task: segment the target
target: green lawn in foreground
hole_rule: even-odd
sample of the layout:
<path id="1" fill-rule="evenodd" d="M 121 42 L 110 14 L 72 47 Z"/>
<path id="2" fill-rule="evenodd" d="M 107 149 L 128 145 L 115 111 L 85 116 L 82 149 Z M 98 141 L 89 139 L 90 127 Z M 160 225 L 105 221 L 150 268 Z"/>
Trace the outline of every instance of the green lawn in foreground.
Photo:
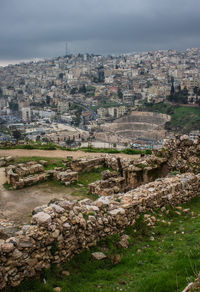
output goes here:
<path id="1" fill-rule="evenodd" d="M 125 233 L 131 236 L 129 249 L 123 249 L 118 247 L 118 234 L 110 238 L 100 242 L 98 246 L 93 248 L 89 251 L 85 251 L 75 257 L 68 263 L 63 264 L 59 267 L 54 266 L 51 270 L 43 271 L 42 276 L 36 279 L 28 280 L 18 287 L 4 291 L 11 292 L 48 292 L 53 291 L 53 288 L 58 286 L 65 292 L 95 292 L 99 291 L 104 292 L 124 291 L 131 292 L 165 292 L 182 291 L 188 282 L 192 281 L 200 270 L 200 198 L 196 198 L 181 207 L 186 208 L 190 208 L 189 214 L 177 209 L 170 209 L 166 212 L 157 211 L 153 214 L 158 220 L 154 228 L 147 226 L 142 217 L 138 219 L 135 226 L 127 228 Z M 91 258 L 91 252 L 100 250 L 104 247 L 109 248 L 107 259 L 102 261 L 96 261 Z M 121 255 L 121 261 L 117 264 L 112 264 L 111 255 Z M 61 275 L 63 270 L 69 270 L 70 276 Z M 46 284 L 42 283 L 41 278 L 45 278 Z M 153 242 L 151 239 L 152 235 L 154 238 Z"/>

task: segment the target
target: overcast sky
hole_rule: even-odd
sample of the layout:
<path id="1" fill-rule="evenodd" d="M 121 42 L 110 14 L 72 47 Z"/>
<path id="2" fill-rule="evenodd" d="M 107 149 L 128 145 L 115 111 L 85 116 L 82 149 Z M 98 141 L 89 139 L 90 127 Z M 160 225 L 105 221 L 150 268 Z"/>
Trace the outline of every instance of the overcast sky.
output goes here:
<path id="1" fill-rule="evenodd" d="M 65 55 L 65 42 L 68 41 L 69 49 L 71 53 L 83 52 L 105 54 L 114 54 L 125 53 L 135 51 L 143 51 L 159 49 L 166 49 L 170 48 L 182 50 L 191 47 L 200 47 L 200 0 L 0 0 L 0 64 L 22 60 L 36 58 L 60 56 Z"/>

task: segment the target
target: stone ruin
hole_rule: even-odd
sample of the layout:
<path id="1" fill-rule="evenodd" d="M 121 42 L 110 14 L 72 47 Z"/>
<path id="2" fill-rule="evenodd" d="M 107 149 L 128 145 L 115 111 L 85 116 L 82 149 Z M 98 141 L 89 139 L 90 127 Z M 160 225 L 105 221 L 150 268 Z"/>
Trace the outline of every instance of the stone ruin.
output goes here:
<path id="1" fill-rule="evenodd" d="M 5 168 L 5 172 L 7 180 L 7 183 L 12 186 L 13 189 L 19 189 L 39 183 L 44 181 L 48 179 L 54 179 L 60 181 L 66 185 L 78 180 L 78 173 L 73 171 L 69 169 L 66 170 L 61 167 L 60 168 L 56 168 L 53 170 L 46 171 L 44 167 L 47 163 L 47 161 L 41 160 L 40 163 L 33 161 L 22 163 L 15 165 L 9 165 L 9 166 Z"/>
<path id="2" fill-rule="evenodd" d="M 33 161 L 30 161 L 30 162 L 18 164 L 16 165 L 9 165 L 9 166 L 5 168 L 5 172 L 8 184 L 12 186 L 15 189 L 19 188 L 18 189 L 22 188 L 26 186 L 30 186 L 37 183 L 48 179 L 49 176 L 47 172 L 46 174 L 43 165 Z"/>
<path id="3" fill-rule="evenodd" d="M 65 170 L 65 171 L 61 169 L 62 170 L 53 170 L 48 172 L 54 177 L 52 178 L 58 181 L 61 181 L 63 183 L 67 186 L 76 181 L 78 181 L 78 172 L 73 171 L 70 169 Z"/>
<path id="4" fill-rule="evenodd" d="M 11 156 L 4 156 L 6 157 L 1 157 L 0 160 L 0 167 L 4 167 L 8 165 L 8 163 L 9 165 L 12 160 L 13 162 L 13 157 Z"/>
<path id="5" fill-rule="evenodd" d="M 188 135 L 185 135 L 181 136 L 177 136 L 173 139 L 168 140 L 163 149 L 154 152 L 156 156 L 163 157 L 167 159 L 168 168 L 172 171 L 176 171 L 183 172 L 191 171 L 196 173 L 200 172 L 200 137 L 194 141 L 190 139 Z"/>
<path id="6" fill-rule="evenodd" d="M 199 140 L 191 143 L 187 137 L 178 137 L 172 142 L 167 143 L 174 149 L 170 157 L 170 150 L 164 149 L 155 155 L 144 157 L 130 164 L 131 159 L 119 159 L 110 155 L 102 157 L 103 160 L 94 159 L 96 166 L 102 161 L 114 169 L 114 173 L 106 171 L 102 175 L 102 181 L 108 181 L 120 177 L 122 178 L 122 188 L 136 186 L 136 189 L 129 189 L 125 192 L 120 192 L 98 198 L 95 202 L 87 198 L 80 201 L 74 201 L 58 200 L 43 206 L 35 208 L 32 216 L 31 225 L 26 225 L 20 230 L 14 233 L 12 237 L 5 239 L 0 239 L 0 289 L 10 286 L 17 286 L 26 278 L 31 277 L 37 274 L 45 268 L 49 268 L 52 263 L 57 264 L 70 260 L 75 255 L 84 249 L 96 245 L 99 240 L 116 233 L 122 233 L 127 226 L 133 225 L 140 214 L 169 205 L 174 207 L 200 195 L 200 174 L 198 169 L 199 157 Z M 171 171 L 182 171 L 189 168 L 190 172 L 159 178 L 148 183 L 148 179 L 155 179 L 162 169 L 163 173 Z M 71 169 L 84 169 L 82 160 L 71 162 Z M 185 159 L 189 152 L 193 159 Z M 137 187 L 136 184 L 137 179 L 141 185 Z M 90 167 L 90 162 L 86 161 L 87 166 Z M 177 157 L 177 161 L 174 161 L 174 157 Z M 127 183 L 125 187 L 124 179 Z M 106 190 L 103 185 L 102 190 Z M 98 182 L 99 185 L 104 184 Z"/>
<path id="7" fill-rule="evenodd" d="M 0 240 L 0 290 L 7 286 L 17 286 L 26 278 L 34 276 L 45 268 L 50 268 L 51 263 L 57 264 L 69 260 L 75 255 L 84 249 L 96 245 L 99 240 L 116 233 L 122 233 L 126 227 L 134 224 L 137 217 L 142 213 L 168 205 L 174 206 L 185 202 L 200 194 L 200 174 L 185 173 L 185 174 L 159 179 L 155 181 L 141 186 L 126 193 L 121 193 L 99 198 L 94 202 L 88 199 L 77 201 L 67 201 L 63 200 L 55 202 L 37 209 L 32 218 L 32 224 L 25 226 L 11 237 L 5 240 Z"/>

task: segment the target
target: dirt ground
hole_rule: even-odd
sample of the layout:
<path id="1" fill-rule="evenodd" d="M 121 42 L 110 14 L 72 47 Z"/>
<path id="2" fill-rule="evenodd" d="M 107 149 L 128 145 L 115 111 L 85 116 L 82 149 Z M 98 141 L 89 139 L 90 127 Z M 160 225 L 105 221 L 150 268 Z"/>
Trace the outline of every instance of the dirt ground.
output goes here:
<path id="1" fill-rule="evenodd" d="M 54 150 L 35 150 L 17 149 L 13 149 L 11 150 L 0 150 L 0 157 L 5 156 L 11 156 L 9 155 L 16 157 L 24 156 L 29 157 L 36 156 L 58 158 L 65 158 L 68 156 L 73 156 L 74 160 L 75 159 L 83 157 L 96 157 L 104 155 L 103 153 L 88 153 L 78 150 L 80 151 L 74 151 Z M 136 155 L 132 156 L 126 154 L 120 153 L 118 154 L 109 154 L 119 157 L 132 157 L 136 158 L 140 157 L 140 155 Z"/>
<path id="2" fill-rule="evenodd" d="M 28 187 L 18 190 L 6 190 L 2 185 L 5 181 L 4 173 L 4 169 L 0 167 L 0 220 L 5 220 L 14 221 L 18 225 L 30 222 L 32 210 L 36 207 L 46 204 L 51 200 L 55 198 L 59 199 L 63 198 L 69 200 L 79 199 L 80 197 L 70 195 L 75 191 L 75 187 L 67 187 L 58 183 L 53 182 L 46 182 L 36 185 Z"/>

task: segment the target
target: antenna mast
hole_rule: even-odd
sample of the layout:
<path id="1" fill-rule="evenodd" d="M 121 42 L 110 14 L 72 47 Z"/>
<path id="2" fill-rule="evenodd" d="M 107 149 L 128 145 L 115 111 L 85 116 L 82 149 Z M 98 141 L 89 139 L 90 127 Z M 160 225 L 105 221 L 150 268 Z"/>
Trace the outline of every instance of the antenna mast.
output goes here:
<path id="1" fill-rule="evenodd" d="M 67 41 L 66 40 L 65 47 L 65 54 L 66 56 L 69 55 L 69 45 Z"/>

